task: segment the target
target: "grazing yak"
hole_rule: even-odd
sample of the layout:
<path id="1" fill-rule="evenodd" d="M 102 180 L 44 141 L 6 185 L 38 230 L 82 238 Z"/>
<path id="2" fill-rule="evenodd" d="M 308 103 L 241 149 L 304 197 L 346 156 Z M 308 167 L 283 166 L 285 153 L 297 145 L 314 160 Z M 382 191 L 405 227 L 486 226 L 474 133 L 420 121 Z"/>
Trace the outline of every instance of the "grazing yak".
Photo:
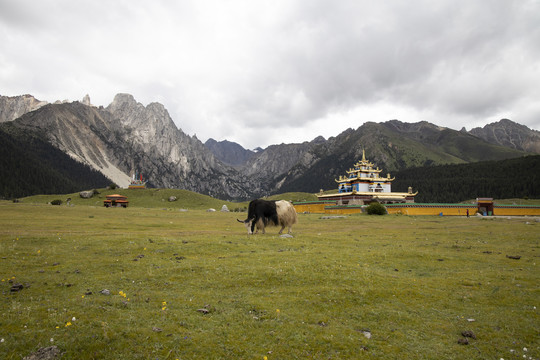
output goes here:
<path id="1" fill-rule="evenodd" d="M 297 221 L 297 215 L 293 206 L 290 202 L 282 200 L 276 201 L 270 201 L 259 199 L 257 199 L 250 202 L 248 208 L 248 214 L 247 219 L 243 221 L 238 219 L 239 222 L 244 223 L 248 231 L 248 234 L 253 234 L 255 227 L 257 227 L 257 231 L 262 230 L 263 235 L 265 232 L 265 227 L 270 225 L 281 226 L 279 233 L 280 235 L 284 228 L 288 226 L 288 233 L 291 233 L 291 228 Z"/>

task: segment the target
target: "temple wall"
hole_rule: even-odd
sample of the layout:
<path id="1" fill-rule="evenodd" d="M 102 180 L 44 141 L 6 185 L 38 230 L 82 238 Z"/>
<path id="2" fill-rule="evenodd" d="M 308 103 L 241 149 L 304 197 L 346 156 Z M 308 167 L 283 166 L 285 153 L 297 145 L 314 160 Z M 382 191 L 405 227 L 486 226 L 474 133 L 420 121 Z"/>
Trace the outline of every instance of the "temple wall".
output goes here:
<path id="1" fill-rule="evenodd" d="M 478 210 L 477 204 L 393 204 L 385 206 L 389 214 L 398 214 L 416 216 L 428 215 L 435 216 L 466 216 L 468 208 L 470 216 L 474 216 Z M 335 205 L 335 202 L 331 202 L 315 201 L 316 202 L 295 203 L 294 206 L 298 214 L 299 213 L 307 212 L 312 213 L 339 215 L 362 214 L 362 207 L 359 205 L 347 205 L 343 206 Z M 499 206 L 495 205 L 492 215 L 499 216 L 540 216 L 540 206 L 514 206 L 510 205 L 506 206 L 503 205 Z"/>
<path id="2" fill-rule="evenodd" d="M 438 215 L 442 214 L 444 216 L 466 216 L 467 210 L 468 208 L 470 216 L 475 215 L 478 209 L 476 204 L 466 205 L 439 205 L 435 204 L 431 205 L 404 205 L 402 206 L 396 205 L 388 206 L 386 207 L 389 214 L 418 215 Z"/>
<path id="3" fill-rule="evenodd" d="M 325 214 L 340 215 L 345 215 L 362 213 L 362 209 L 361 206 L 327 206 L 325 209 Z"/>
<path id="4" fill-rule="evenodd" d="M 302 202 L 294 203 L 293 205 L 297 213 L 319 213 L 324 214 L 325 212 L 325 207 L 331 205 L 335 205 L 335 201 L 315 201 L 311 202 Z"/>
<path id="5" fill-rule="evenodd" d="M 369 184 L 367 183 L 357 183 L 359 184 L 355 184 L 356 190 L 356 191 L 361 192 L 368 192 L 369 190 Z"/>
<path id="6" fill-rule="evenodd" d="M 466 216 L 466 210 L 469 209 L 469 215 L 475 215 L 478 211 L 478 206 L 475 204 L 468 205 L 456 204 L 455 205 L 449 204 L 442 205 L 432 204 L 413 204 L 408 205 L 395 204 L 386 207 L 389 214 L 418 215 L 439 215 L 442 213 L 443 216 Z M 495 205 L 491 215 L 500 216 L 540 216 L 540 206 L 499 206 Z"/>
<path id="7" fill-rule="evenodd" d="M 530 206 L 500 206 L 494 205 L 494 215 L 501 216 L 540 216 L 540 206 L 536 207 Z"/>

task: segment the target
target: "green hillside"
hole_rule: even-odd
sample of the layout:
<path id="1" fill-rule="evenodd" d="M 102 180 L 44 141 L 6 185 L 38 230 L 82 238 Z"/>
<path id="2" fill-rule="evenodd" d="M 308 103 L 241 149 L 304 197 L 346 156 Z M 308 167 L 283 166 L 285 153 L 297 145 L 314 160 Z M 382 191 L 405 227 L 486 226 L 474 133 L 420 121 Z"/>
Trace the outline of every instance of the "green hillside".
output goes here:
<path id="1" fill-rule="evenodd" d="M 510 198 L 540 198 L 540 155 L 536 155 L 499 161 L 488 161 L 466 164 L 433 166 L 408 169 L 394 173 L 396 179 L 391 186 L 393 191 L 407 191 L 408 187 L 412 186 L 414 191 L 418 191 L 415 201 L 431 203 L 440 202 L 458 202 L 479 197 L 490 197 L 499 199 Z"/>
<path id="2" fill-rule="evenodd" d="M 104 175 L 74 160 L 60 150 L 51 145 L 37 133 L 19 129 L 6 122 L 0 126 L 0 180 L 0 199 L 11 199 L 36 194 L 68 193 L 87 188 L 107 186 L 110 182 Z"/>
<path id="3" fill-rule="evenodd" d="M 219 211 L 225 204 L 230 211 L 246 210 L 249 202 L 233 202 L 221 200 L 205 195 L 186 190 L 178 189 L 97 189 L 99 193 L 88 199 L 81 198 L 78 192 L 66 194 L 46 195 L 37 195 L 28 197 L 21 199 L 21 202 L 27 203 L 46 204 L 54 200 L 62 200 L 63 204 L 66 204 L 67 198 L 71 199 L 70 204 L 81 206 L 103 206 L 103 200 L 105 200 L 107 195 L 116 194 L 126 195 L 130 203 L 128 207 L 156 208 L 172 209 L 206 210 L 212 208 Z M 287 193 L 268 197 L 267 199 L 274 200 L 305 201 L 318 199 L 315 195 L 307 193 Z M 168 201 L 171 196 L 176 197 L 176 201 Z"/>
<path id="4" fill-rule="evenodd" d="M 66 194 L 48 195 L 42 195 L 30 196 L 20 200 L 25 203 L 48 203 L 58 198 L 64 202 L 71 197 L 71 204 L 75 205 L 94 206 L 103 206 L 103 200 L 105 200 L 107 195 L 116 194 L 127 196 L 130 207 L 156 208 L 175 209 L 206 209 L 213 208 L 219 211 L 224 204 L 232 211 L 236 208 L 247 207 L 247 202 L 243 203 L 237 203 L 216 199 L 209 196 L 200 194 L 186 190 L 176 189 L 96 189 L 99 193 L 88 199 L 81 198 L 78 192 Z M 177 201 L 168 201 L 171 196 L 177 197 Z"/>
<path id="5" fill-rule="evenodd" d="M 350 129 L 331 139 L 326 143 L 316 146 L 312 151 L 314 157 L 320 159 L 308 168 L 303 168 L 299 165 L 291 170 L 288 174 L 301 174 L 294 178 L 286 181 L 280 190 L 284 192 L 297 191 L 317 192 L 321 189 L 330 189 L 336 186 L 334 179 L 342 175 L 360 159 L 364 150 L 367 159 L 383 170 L 383 175 L 406 169 L 435 165 L 474 163 L 480 161 L 493 161 L 521 157 L 527 155 L 525 152 L 491 144 L 471 135 L 448 129 L 442 131 L 430 124 L 406 131 L 402 129 L 395 129 L 396 122 L 391 122 L 380 124 L 367 122 L 356 130 Z M 282 181 L 282 177 L 275 180 L 276 184 Z M 412 126 L 418 124 L 400 124 L 404 126 Z"/>

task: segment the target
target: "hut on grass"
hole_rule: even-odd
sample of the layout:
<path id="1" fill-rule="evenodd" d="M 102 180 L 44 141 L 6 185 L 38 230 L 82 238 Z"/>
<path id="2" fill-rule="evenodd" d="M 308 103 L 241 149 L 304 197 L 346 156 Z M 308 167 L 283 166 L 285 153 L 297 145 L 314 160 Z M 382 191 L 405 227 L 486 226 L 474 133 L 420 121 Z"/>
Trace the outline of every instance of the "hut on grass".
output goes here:
<path id="1" fill-rule="evenodd" d="M 104 206 L 107 207 L 122 207 L 126 208 L 128 206 L 129 202 L 126 196 L 121 195 L 117 194 L 111 194 L 113 195 L 108 195 L 106 196 L 106 200 L 104 200 Z"/>

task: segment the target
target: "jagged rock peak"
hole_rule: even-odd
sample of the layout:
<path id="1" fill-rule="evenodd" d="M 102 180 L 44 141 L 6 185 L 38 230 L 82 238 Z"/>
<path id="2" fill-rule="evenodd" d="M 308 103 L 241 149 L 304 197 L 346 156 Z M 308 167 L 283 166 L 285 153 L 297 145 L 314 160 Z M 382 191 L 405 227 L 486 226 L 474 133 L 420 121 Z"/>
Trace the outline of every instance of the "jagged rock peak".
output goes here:
<path id="1" fill-rule="evenodd" d="M 34 96 L 27 94 L 23 95 L 17 96 L 0 96 L 0 122 L 5 122 L 12 121 L 20 117 L 26 113 L 36 110 L 43 106 L 49 104 L 45 101 L 41 101 L 37 99 Z"/>
<path id="2" fill-rule="evenodd" d="M 90 97 L 87 93 L 83 98 L 82 100 L 82 104 L 89 106 L 92 106 L 90 99 Z"/>
<path id="3" fill-rule="evenodd" d="M 112 102 L 107 108 L 108 109 L 113 112 L 118 109 L 126 107 L 135 106 L 139 106 L 143 107 L 143 105 L 137 102 L 133 96 L 133 95 L 125 93 L 118 93 L 120 94 L 116 94 Z"/>
<path id="4" fill-rule="evenodd" d="M 164 115 L 170 117 L 167 110 L 163 104 L 157 102 L 153 102 L 147 105 L 146 107 L 142 104 L 136 101 L 133 95 L 125 93 L 120 93 L 114 96 L 113 102 L 106 108 L 111 112 L 114 113 L 118 111 L 124 111 L 127 109 L 142 111 L 146 110 L 152 112 Z"/>
<path id="5" fill-rule="evenodd" d="M 162 104 L 155 102 L 150 103 L 147 107 L 136 101 L 132 94 L 120 93 L 115 96 L 113 102 L 106 108 L 110 113 L 121 121 L 126 126 L 141 128 L 151 126 L 151 127 L 156 126 L 178 130 L 167 110 Z"/>

